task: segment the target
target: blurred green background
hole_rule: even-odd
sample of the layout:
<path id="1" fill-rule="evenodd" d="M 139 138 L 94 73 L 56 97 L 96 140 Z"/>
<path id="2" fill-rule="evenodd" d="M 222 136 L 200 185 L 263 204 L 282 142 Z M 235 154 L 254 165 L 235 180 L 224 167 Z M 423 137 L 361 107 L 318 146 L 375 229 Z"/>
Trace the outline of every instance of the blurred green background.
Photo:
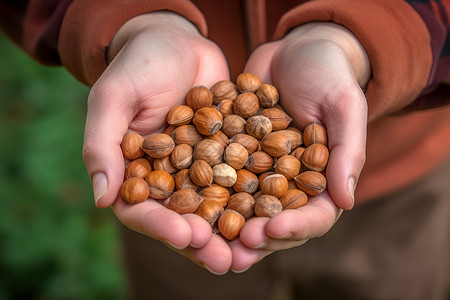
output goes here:
<path id="1" fill-rule="evenodd" d="M 120 244 L 118 240 L 118 231 L 111 211 L 107 209 L 97 209 L 94 204 L 90 183 L 81 156 L 87 97 L 90 90 L 78 82 L 63 68 L 47 67 L 40 65 L 30 58 L 0 33 L 0 299 L 123 299 L 126 291 L 126 281 L 120 258 Z"/>

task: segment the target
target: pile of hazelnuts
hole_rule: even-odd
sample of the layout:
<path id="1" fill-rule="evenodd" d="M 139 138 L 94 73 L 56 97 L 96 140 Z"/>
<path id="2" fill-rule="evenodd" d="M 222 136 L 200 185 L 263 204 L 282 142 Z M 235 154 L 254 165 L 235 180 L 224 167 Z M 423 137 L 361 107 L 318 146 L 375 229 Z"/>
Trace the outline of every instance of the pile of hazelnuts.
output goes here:
<path id="1" fill-rule="evenodd" d="M 255 217 L 270 217 L 286 209 L 296 209 L 306 204 L 309 196 L 319 195 L 326 189 L 327 181 L 323 174 L 328 163 L 329 153 L 325 128 L 320 123 L 312 123 L 302 130 L 289 126 L 293 119 L 278 105 L 279 95 L 277 88 L 270 84 L 263 84 L 259 77 L 250 73 L 241 73 L 235 83 L 226 79 L 215 83 L 210 89 L 201 85 L 191 88 L 186 97 L 186 104 L 173 107 L 167 114 L 167 126 L 163 133 L 156 133 L 144 137 L 132 131 L 124 135 L 121 146 L 124 157 L 129 161 L 125 167 L 124 180 L 120 193 L 122 200 L 130 204 L 140 203 L 150 198 L 160 202 L 180 214 L 194 213 L 205 219 L 211 226 L 213 231 L 229 240 L 236 239 L 246 221 Z"/>

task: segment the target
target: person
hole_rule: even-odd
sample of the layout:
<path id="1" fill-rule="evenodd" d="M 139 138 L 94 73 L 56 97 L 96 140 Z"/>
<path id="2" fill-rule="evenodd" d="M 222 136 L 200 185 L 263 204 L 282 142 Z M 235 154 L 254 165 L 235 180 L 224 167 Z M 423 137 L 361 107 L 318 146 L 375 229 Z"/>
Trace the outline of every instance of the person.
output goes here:
<path id="1" fill-rule="evenodd" d="M 92 183 L 96 205 L 102 208 L 111 207 L 123 227 L 124 249 L 130 272 L 130 286 L 137 299 L 267 299 L 287 290 L 296 298 L 333 299 L 444 299 L 448 285 L 450 208 L 448 179 L 450 175 L 450 90 L 449 1 L 335 0 L 300 1 L 216 1 L 68 0 L 42 2 L 30 0 L 17 2 L 1 1 L 1 29 L 33 57 L 44 64 L 61 64 L 77 79 L 92 87 L 88 100 L 83 156 Z M 327 169 L 328 191 L 297 210 L 285 211 L 270 219 L 254 218 L 244 226 L 239 239 L 229 242 L 212 233 L 206 222 L 191 214 L 181 216 L 150 200 L 137 205 L 125 205 L 118 196 L 125 164 L 120 149 L 121 137 L 129 130 L 145 135 L 164 129 L 165 113 L 173 106 L 182 103 L 188 90 L 199 83 L 209 87 L 221 79 L 235 79 L 240 72 L 251 72 L 280 89 L 282 107 L 293 117 L 295 126 L 302 128 L 314 120 L 327 126 L 331 155 Z"/>

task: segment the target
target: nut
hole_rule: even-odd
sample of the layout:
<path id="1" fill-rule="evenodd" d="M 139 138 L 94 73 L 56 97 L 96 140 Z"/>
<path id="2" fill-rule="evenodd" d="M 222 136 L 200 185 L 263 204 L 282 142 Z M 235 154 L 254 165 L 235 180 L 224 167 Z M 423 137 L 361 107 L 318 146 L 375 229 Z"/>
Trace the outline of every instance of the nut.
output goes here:
<path id="1" fill-rule="evenodd" d="M 260 78 L 256 75 L 251 73 L 242 73 L 240 74 L 239 74 L 236 80 L 236 84 L 238 89 L 241 93 L 250 91 L 254 92 L 261 86 L 262 82 Z"/>
<path id="2" fill-rule="evenodd" d="M 224 187 L 230 187 L 234 185 L 237 179 L 237 175 L 236 170 L 227 164 L 225 163 L 220 163 L 222 164 L 215 165 L 213 168 L 213 180 L 218 184 Z"/>
<path id="3" fill-rule="evenodd" d="M 245 166 L 246 168 L 254 173 L 263 173 L 267 171 L 272 168 L 274 160 L 273 159 L 270 155 L 263 151 L 256 151 L 250 155 Z"/>
<path id="4" fill-rule="evenodd" d="M 195 86 L 190 89 L 186 96 L 186 105 L 193 109 L 194 112 L 203 107 L 208 107 L 212 105 L 213 101 L 213 96 L 210 90 L 206 87 L 202 85 L 197 85 L 199 86 Z"/>
<path id="5" fill-rule="evenodd" d="M 173 139 L 176 145 L 183 144 L 187 144 L 193 147 L 197 144 L 202 140 L 202 136 L 198 131 L 194 125 L 183 125 L 178 127 L 172 132 L 171 136 Z"/>
<path id="6" fill-rule="evenodd" d="M 256 90 L 256 94 L 259 100 L 260 106 L 265 107 L 272 107 L 279 102 L 279 93 L 276 87 L 270 84 L 265 83 L 267 84 L 263 84 Z"/>
<path id="7" fill-rule="evenodd" d="M 234 100 L 233 105 L 233 110 L 235 114 L 239 115 L 244 118 L 248 118 L 256 114 L 259 108 L 259 101 L 256 95 L 252 92 L 246 92 L 242 93 Z"/>
<path id="8" fill-rule="evenodd" d="M 221 204 L 222 208 L 226 206 L 229 198 L 230 198 L 230 193 L 227 188 L 224 187 L 217 184 L 212 184 L 211 186 L 202 188 L 199 192 L 199 195 L 205 200 L 212 200 L 217 202 Z"/>
<path id="9" fill-rule="evenodd" d="M 264 137 L 261 142 L 261 146 L 262 150 L 269 154 L 271 157 L 277 158 L 290 153 L 291 149 L 291 140 L 286 135 L 276 132 L 272 132 Z"/>
<path id="10" fill-rule="evenodd" d="M 174 192 L 170 197 L 168 205 L 170 209 L 174 210 L 180 214 L 193 213 L 196 211 L 199 206 L 202 199 L 196 192 L 191 189 L 182 189 Z"/>
<path id="11" fill-rule="evenodd" d="M 283 110 L 276 107 L 270 107 L 272 108 L 267 108 L 261 111 L 261 115 L 265 116 L 266 117 L 272 122 L 273 130 L 274 131 L 285 129 L 289 126 L 293 119 L 284 112 Z"/>
<path id="12" fill-rule="evenodd" d="M 298 159 L 291 155 L 285 155 L 279 158 L 278 158 L 276 162 L 274 167 L 275 171 L 275 173 L 284 175 L 285 176 L 287 180 L 292 180 L 291 179 L 299 174 L 300 170 L 301 163 Z"/>
<path id="13" fill-rule="evenodd" d="M 137 177 L 144 178 L 146 177 L 148 173 L 152 171 L 152 168 L 148 160 L 144 158 L 137 158 L 129 163 L 125 168 L 124 174 L 124 178 L 125 180 L 133 177 Z"/>
<path id="14" fill-rule="evenodd" d="M 169 125 L 173 125 L 177 126 L 189 124 L 192 119 L 194 114 L 193 109 L 186 105 L 178 105 L 169 110 L 166 120 Z"/>
<path id="15" fill-rule="evenodd" d="M 194 148 L 193 152 L 193 156 L 194 160 L 204 160 L 212 167 L 218 164 L 223 162 L 223 157 L 224 149 L 219 143 L 214 140 L 210 139 L 204 139 L 198 143 Z"/>
<path id="16" fill-rule="evenodd" d="M 224 211 L 224 208 L 220 203 L 213 200 L 206 200 L 204 199 L 199 205 L 195 212 L 195 214 L 201 217 L 208 222 L 211 226 L 213 229 L 216 225 L 217 221 L 220 216 Z"/>
<path id="17" fill-rule="evenodd" d="M 156 170 L 163 170 L 171 174 L 172 174 L 178 171 L 178 169 L 173 166 L 171 162 L 170 156 L 167 156 L 167 157 L 155 159 L 153 159 L 153 169 Z"/>
<path id="18" fill-rule="evenodd" d="M 217 82 L 211 87 L 210 91 L 212 92 L 213 98 L 213 104 L 218 105 L 222 100 L 227 99 L 231 100 L 232 101 L 238 96 L 239 92 L 236 86 L 232 81 L 226 80 L 222 80 Z"/>
<path id="19" fill-rule="evenodd" d="M 188 188 L 193 189 L 191 190 L 197 191 L 199 187 L 193 183 L 190 177 L 189 173 L 189 169 L 183 169 L 178 171 L 175 175 L 174 182 L 175 180 L 175 186 L 177 190 Z"/>
<path id="20" fill-rule="evenodd" d="M 262 140 L 266 135 L 272 132 L 273 127 L 272 123 L 270 119 L 263 115 L 255 115 L 247 119 L 246 126 L 246 130 L 249 135 L 254 137 L 258 140 Z"/>
<path id="21" fill-rule="evenodd" d="M 155 133 L 145 138 L 142 145 L 142 150 L 150 156 L 154 158 L 161 158 L 169 156 L 175 146 L 175 142 L 169 135 L 162 133 Z"/>
<path id="22" fill-rule="evenodd" d="M 217 103 L 216 110 L 217 110 L 221 113 L 223 117 L 226 117 L 230 115 L 234 114 L 233 109 L 233 101 L 228 99 L 223 99 L 218 105 Z"/>
<path id="23" fill-rule="evenodd" d="M 278 174 L 274 174 L 266 177 L 262 182 L 261 187 L 260 187 L 264 195 L 270 195 L 274 196 L 279 199 L 284 196 L 288 189 L 288 181 L 284 175 Z"/>
<path id="24" fill-rule="evenodd" d="M 245 219 L 247 219 L 254 215 L 254 212 L 255 200 L 251 194 L 244 192 L 239 192 L 237 193 L 232 195 L 228 201 L 228 204 L 227 209 L 231 209 L 236 211 L 240 213 Z"/>
<path id="25" fill-rule="evenodd" d="M 228 144 L 228 136 L 222 131 L 220 130 L 218 131 L 212 135 L 208 136 L 205 136 L 206 139 L 210 139 L 215 141 L 219 143 L 223 148 L 226 148 Z"/>
<path id="26" fill-rule="evenodd" d="M 248 152 L 245 147 L 238 143 L 231 143 L 225 148 L 224 153 L 224 159 L 226 163 L 235 169 L 238 170 L 242 168 L 246 165 L 248 158 L 249 157 Z"/>
<path id="27" fill-rule="evenodd" d="M 289 189 L 285 194 L 280 200 L 281 204 L 282 204 L 283 210 L 288 209 L 295 209 L 300 207 L 306 205 L 307 201 L 308 201 L 308 197 L 305 192 L 302 191 L 298 189 Z"/>
<path id="28" fill-rule="evenodd" d="M 258 179 L 259 187 L 263 186 L 262 185 L 263 180 L 264 180 L 267 176 L 275 174 L 276 173 L 272 171 L 268 171 L 266 172 L 265 172 L 259 175 Z"/>
<path id="29" fill-rule="evenodd" d="M 325 127 L 322 125 L 314 122 L 306 126 L 303 132 L 303 137 L 305 146 L 307 147 L 312 144 L 322 144 L 326 146 L 327 144 L 327 135 Z"/>
<path id="30" fill-rule="evenodd" d="M 249 155 L 250 155 L 259 149 L 259 143 L 257 139 L 247 134 L 240 133 L 235 135 L 229 139 L 229 143 L 238 143 L 242 145 L 247 151 Z"/>
<path id="31" fill-rule="evenodd" d="M 191 179 L 194 184 L 201 187 L 205 186 L 209 186 L 212 184 L 213 178 L 213 171 L 211 167 L 206 161 L 202 160 L 195 160 L 192 164 L 189 170 L 189 174 Z"/>
<path id="32" fill-rule="evenodd" d="M 149 189 L 147 184 L 143 178 L 137 177 L 133 177 L 126 180 L 122 185 L 120 189 L 120 196 L 124 202 L 131 204 L 139 203 L 144 201 L 148 198 L 149 194 Z"/>
<path id="33" fill-rule="evenodd" d="M 275 132 L 278 134 L 283 134 L 289 138 L 291 142 L 290 152 L 301 145 L 303 142 L 302 135 L 300 131 L 293 130 L 288 128 L 289 129 L 279 130 Z"/>
<path id="34" fill-rule="evenodd" d="M 186 144 L 180 144 L 175 146 L 170 156 L 170 159 L 172 166 L 179 170 L 189 168 L 193 161 L 193 149 L 190 145 Z"/>
<path id="35" fill-rule="evenodd" d="M 324 175 L 319 172 L 313 171 L 305 171 L 293 178 L 298 188 L 303 191 L 307 194 L 313 196 L 318 195 L 324 191 L 327 185 L 327 181 Z"/>
<path id="36" fill-rule="evenodd" d="M 175 187 L 174 179 L 168 172 L 161 170 L 154 170 L 147 175 L 145 179 L 149 187 L 149 196 L 154 199 L 159 200 L 165 199 L 169 197 L 172 193 Z"/>
<path id="37" fill-rule="evenodd" d="M 326 169 L 329 157 L 329 151 L 327 147 L 321 144 L 312 144 L 307 147 L 303 153 L 301 158 L 301 162 L 304 167 L 309 170 L 320 172 Z"/>
<path id="38" fill-rule="evenodd" d="M 282 205 L 279 199 L 274 196 L 270 195 L 261 195 L 257 200 L 254 207 L 255 215 L 259 217 L 271 217 L 276 214 L 282 211 Z"/>
<path id="39" fill-rule="evenodd" d="M 298 159 L 299 160 L 301 160 L 301 157 L 306 148 L 301 146 L 296 148 L 289 154 L 292 155 Z"/>
<path id="40" fill-rule="evenodd" d="M 226 239 L 231 240 L 236 239 L 239 235 L 241 229 L 245 223 L 245 218 L 239 213 L 235 211 L 230 209 L 226 209 L 221 215 L 218 220 L 218 227 L 221 233 Z"/>
<path id="41" fill-rule="evenodd" d="M 192 121 L 196 127 L 200 134 L 208 136 L 213 134 L 217 132 L 222 126 L 223 118 L 220 112 L 213 108 L 209 107 L 202 107 L 196 111 L 193 117 Z"/>
<path id="42" fill-rule="evenodd" d="M 121 144 L 121 148 L 123 155 L 126 159 L 133 160 L 141 157 L 145 154 L 141 148 L 144 138 L 140 135 L 136 133 L 132 132 L 131 132 L 124 134 Z"/>
<path id="43" fill-rule="evenodd" d="M 259 186 L 258 178 L 254 173 L 249 171 L 245 169 L 241 169 L 236 172 L 237 176 L 237 178 L 235 184 L 233 185 L 233 189 L 237 192 L 246 192 L 250 194 L 252 194 L 256 192 Z"/>
<path id="44" fill-rule="evenodd" d="M 246 133 L 245 129 L 246 121 L 244 118 L 238 115 L 231 115 L 226 117 L 225 117 L 223 121 L 222 130 L 229 138 L 231 138 L 235 135 L 243 133 Z"/>

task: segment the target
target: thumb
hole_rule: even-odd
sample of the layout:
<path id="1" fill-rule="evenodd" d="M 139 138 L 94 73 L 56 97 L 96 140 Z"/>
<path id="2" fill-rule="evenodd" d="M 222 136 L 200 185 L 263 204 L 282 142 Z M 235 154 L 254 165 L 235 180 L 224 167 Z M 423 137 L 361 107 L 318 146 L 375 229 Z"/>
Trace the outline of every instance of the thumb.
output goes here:
<path id="1" fill-rule="evenodd" d="M 120 106 L 121 101 L 114 101 L 120 97 L 120 92 L 109 89 L 99 89 L 94 86 L 88 98 L 88 109 L 86 121 L 83 149 L 83 159 L 92 184 L 93 192 L 96 206 L 104 208 L 112 205 L 118 196 L 120 187 L 123 181 L 124 163 L 124 158 L 120 146 L 123 136 L 128 128 L 129 122 Z"/>

